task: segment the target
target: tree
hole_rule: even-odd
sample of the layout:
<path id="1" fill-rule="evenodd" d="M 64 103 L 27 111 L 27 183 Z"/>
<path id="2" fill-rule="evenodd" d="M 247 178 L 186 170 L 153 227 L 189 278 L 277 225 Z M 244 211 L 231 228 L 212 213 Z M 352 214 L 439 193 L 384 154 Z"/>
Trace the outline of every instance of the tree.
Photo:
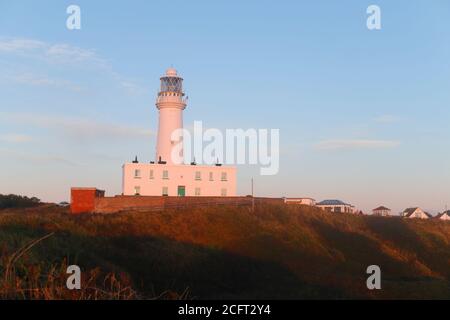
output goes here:
<path id="1" fill-rule="evenodd" d="M 27 196 L 13 195 L 15 194 L 4 195 L 0 194 L 0 209 L 11 208 L 19 208 L 32 207 L 36 206 L 40 204 L 40 199 L 39 199 L 35 197 L 28 198 Z"/>

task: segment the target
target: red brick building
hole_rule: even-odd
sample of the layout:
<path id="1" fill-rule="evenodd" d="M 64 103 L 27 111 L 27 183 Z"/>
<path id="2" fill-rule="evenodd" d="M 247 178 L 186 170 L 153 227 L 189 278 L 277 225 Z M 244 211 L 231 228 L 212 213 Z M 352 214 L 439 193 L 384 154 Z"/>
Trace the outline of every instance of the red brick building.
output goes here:
<path id="1" fill-rule="evenodd" d="M 96 200 L 98 198 L 104 197 L 105 191 L 94 188 L 85 188 L 75 187 L 71 189 L 71 213 L 75 214 L 95 212 Z"/>

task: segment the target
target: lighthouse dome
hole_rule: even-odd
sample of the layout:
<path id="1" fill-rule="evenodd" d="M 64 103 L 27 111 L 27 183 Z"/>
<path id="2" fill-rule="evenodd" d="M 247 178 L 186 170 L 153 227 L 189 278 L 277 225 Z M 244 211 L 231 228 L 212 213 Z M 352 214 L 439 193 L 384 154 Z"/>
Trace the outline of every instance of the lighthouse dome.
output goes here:
<path id="1" fill-rule="evenodd" d="M 177 76 L 177 72 L 175 68 L 170 67 L 170 69 L 169 67 L 166 71 L 166 75 L 169 76 Z"/>

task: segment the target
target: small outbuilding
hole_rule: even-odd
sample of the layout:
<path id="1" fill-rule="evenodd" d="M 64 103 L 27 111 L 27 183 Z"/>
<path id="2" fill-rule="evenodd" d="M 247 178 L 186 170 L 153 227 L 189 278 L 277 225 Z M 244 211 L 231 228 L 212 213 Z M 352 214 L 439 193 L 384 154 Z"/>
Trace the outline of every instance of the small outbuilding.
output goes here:
<path id="1" fill-rule="evenodd" d="M 372 210 L 373 215 L 376 216 L 390 216 L 391 214 L 391 209 L 388 208 L 384 206 L 380 206 Z"/>
<path id="2" fill-rule="evenodd" d="M 298 198 L 284 198 L 284 203 L 289 204 L 302 205 L 315 206 L 316 202 L 315 199 L 311 198 L 300 197 Z"/>
<path id="3" fill-rule="evenodd" d="M 315 205 L 325 211 L 336 213 L 354 213 L 356 208 L 352 205 L 344 202 L 340 200 L 324 200 L 320 202 Z"/>

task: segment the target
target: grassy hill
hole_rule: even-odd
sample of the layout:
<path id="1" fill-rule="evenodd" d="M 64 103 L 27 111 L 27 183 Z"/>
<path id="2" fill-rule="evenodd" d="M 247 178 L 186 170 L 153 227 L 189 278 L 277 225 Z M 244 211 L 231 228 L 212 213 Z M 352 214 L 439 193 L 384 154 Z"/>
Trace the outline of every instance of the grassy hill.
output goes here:
<path id="1" fill-rule="evenodd" d="M 126 212 L 121 214 L 69 216 L 66 209 L 53 206 L 42 206 L 37 208 L 0 210 L 0 297 L 93 299 L 98 298 L 179 298 L 196 299 L 219 298 L 332 299 L 352 298 L 423 299 L 450 299 L 450 222 L 426 221 L 326 213 L 316 209 L 302 206 L 265 205 L 257 207 L 255 214 L 242 207 L 198 208 L 160 212 Z M 65 268 L 67 264 L 78 264 L 83 270 L 83 290 L 74 292 L 65 289 Z M 382 272 L 382 290 L 369 291 L 366 287 L 366 267 L 373 264 L 379 265 Z M 45 236 L 40 242 L 31 243 Z"/>

